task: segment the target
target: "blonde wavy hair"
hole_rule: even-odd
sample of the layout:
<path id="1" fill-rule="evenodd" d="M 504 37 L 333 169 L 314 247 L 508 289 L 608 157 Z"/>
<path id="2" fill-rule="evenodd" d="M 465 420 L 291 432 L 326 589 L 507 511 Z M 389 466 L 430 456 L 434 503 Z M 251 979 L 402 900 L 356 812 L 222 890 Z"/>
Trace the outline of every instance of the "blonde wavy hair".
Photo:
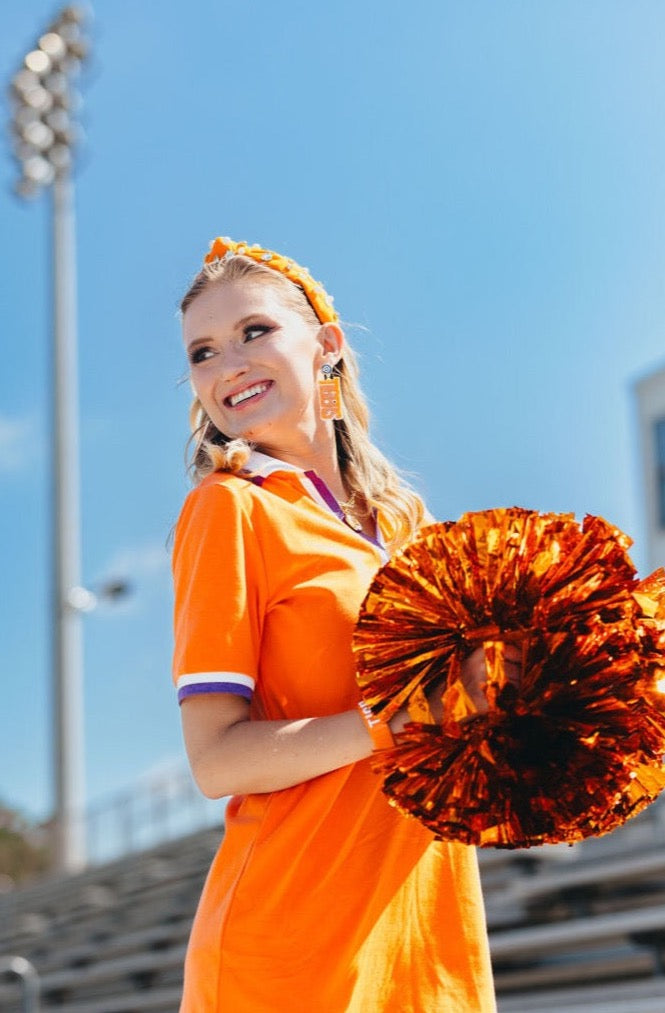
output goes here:
<path id="1" fill-rule="evenodd" d="M 360 512 L 377 509 L 381 529 L 389 551 L 395 551 L 413 536 L 427 519 L 423 502 L 369 439 L 369 410 L 359 384 L 356 356 L 345 342 L 344 353 L 335 370 L 341 381 L 344 420 L 334 422 L 339 465 L 349 498 Z M 196 277 L 182 300 L 180 308 L 183 315 L 200 293 L 210 285 L 235 282 L 245 279 L 269 284 L 278 289 L 285 305 L 298 313 L 314 327 L 322 326 L 303 290 L 276 271 L 241 255 L 226 260 L 205 265 Z M 197 482 L 215 471 L 239 472 L 245 467 L 253 447 L 244 439 L 230 439 L 218 431 L 195 396 L 190 409 L 189 474 Z"/>

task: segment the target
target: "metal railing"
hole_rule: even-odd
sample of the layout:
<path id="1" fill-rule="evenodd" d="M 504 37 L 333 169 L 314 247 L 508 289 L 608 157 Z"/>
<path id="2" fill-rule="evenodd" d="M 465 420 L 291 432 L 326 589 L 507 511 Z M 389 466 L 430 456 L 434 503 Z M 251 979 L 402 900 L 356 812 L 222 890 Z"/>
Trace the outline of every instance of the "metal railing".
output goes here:
<path id="1" fill-rule="evenodd" d="M 141 780 L 129 789 L 100 800 L 88 809 L 85 818 L 89 865 L 94 865 L 146 849 L 204 828 L 222 824 L 227 800 L 211 800 L 204 798 L 194 783 L 188 768 L 183 765 Z"/>
<path id="2" fill-rule="evenodd" d="M 22 1013 L 39 1013 L 40 1005 L 40 983 L 39 976 L 34 966 L 26 959 L 20 956 L 13 956 L 0 957 L 0 975 L 11 976 L 19 978 L 22 985 Z"/>

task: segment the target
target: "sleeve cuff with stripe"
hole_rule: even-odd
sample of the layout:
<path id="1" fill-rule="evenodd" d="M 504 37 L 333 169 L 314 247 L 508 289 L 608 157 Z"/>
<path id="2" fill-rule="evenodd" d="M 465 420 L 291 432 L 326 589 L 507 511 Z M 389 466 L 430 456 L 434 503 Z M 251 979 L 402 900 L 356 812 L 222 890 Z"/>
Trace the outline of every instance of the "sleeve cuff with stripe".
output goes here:
<path id="1" fill-rule="evenodd" d="M 205 672 L 201 673 L 184 674 L 176 680 L 176 684 L 178 703 L 190 696 L 208 693 L 231 693 L 251 700 L 255 685 L 255 680 L 251 677 L 241 673 L 229 672 Z"/>

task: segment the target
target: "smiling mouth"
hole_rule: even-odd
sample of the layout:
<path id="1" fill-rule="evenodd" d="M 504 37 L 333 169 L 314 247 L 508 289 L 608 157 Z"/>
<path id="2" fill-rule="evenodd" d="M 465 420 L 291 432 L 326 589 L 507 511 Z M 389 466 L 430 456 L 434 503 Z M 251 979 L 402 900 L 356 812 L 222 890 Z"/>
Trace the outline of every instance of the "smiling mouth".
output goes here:
<path id="1" fill-rule="evenodd" d="M 272 381 L 265 381 L 253 385 L 231 395 L 224 399 L 226 404 L 230 407 L 234 408 L 266 392 L 272 385 Z"/>

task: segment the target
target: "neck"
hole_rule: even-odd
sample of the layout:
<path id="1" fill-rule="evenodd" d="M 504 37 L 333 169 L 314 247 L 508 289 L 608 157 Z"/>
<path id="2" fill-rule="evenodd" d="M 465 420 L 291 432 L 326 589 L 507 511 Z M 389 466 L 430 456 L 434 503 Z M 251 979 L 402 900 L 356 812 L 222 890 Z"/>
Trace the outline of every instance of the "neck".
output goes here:
<path id="1" fill-rule="evenodd" d="M 347 495 L 338 458 L 334 430 L 326 434 L 326 438 L 303 446 L 297 449 L 286 449 L 262 445 L 257 446 L 258 450 L 272 457 L 293 465 L 305 471 L 315 471 L 320 478 L 324 481 L 335 497 L 339 500 L 344 500 Z"/>

